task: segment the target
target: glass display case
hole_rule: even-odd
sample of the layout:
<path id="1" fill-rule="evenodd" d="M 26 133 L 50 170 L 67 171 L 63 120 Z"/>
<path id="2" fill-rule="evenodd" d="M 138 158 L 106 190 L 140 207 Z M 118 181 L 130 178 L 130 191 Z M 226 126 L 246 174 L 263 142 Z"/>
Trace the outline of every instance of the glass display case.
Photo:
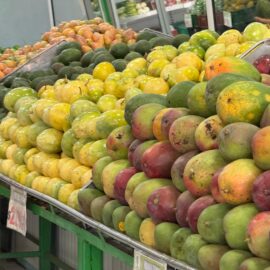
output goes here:
<path id="1" fill-rule="evenodd" d="M 110 12 L 109 6 L 108 5 L 108 1 L 104 0 L 83 0 L 85 1 L 83 2 L 88 1 L 88 5 L 90 2 L 90 8 L 88 8 L 92 11 L 93 17 L 99 17 L 103 18 L 103 20 L 108 22 L 111 23 L 112 23 L 112 18 Z"/>
<path id="2" fill-rule="evenodd" d="M 185 10 L 189 7 L 193 5 L 194 1 L 180 0 L 167 0 L 163 1 L 157 0 L 111 0 L 111 7 L 116 27 L 128 28 L 131 27 L 137 31 L 139 31 L 145 28 L 150 28 L 156 30 L 161 31 L 166 34 L 171 34 L 173 29 L 172 25 L 174 22 L 179 20 L 184 21 L 184 16 Z"/>
<path id="3" fill-rule="evenodd" d="M 257 1 L 255 0 L 223 0 L 224 2 L 224 25 L 229 28 L 233 28 L 237 29 L 241 31 L 246 27 L 246 25 L 253 21 L 254 21 Z"/>

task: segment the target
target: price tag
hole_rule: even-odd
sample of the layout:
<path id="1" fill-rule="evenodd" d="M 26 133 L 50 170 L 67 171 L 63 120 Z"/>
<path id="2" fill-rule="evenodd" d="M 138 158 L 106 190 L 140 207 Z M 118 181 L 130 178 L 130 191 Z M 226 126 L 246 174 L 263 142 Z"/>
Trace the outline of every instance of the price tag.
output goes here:
<path id="1" fill-rule="evenodd" d="M 141 252 L 142 251 L 135 250 L 134 253 L 134 263 L 133 270 L 167 270 L 167 264 L 158 260 L 151 258 Z"/>
<path id="2" fill-rule="evenodd" d="M 20 233 L 25 236 L 26 235 L 27 227 L 27 219 L 26 208 L 27 194 L 24 190 L 11 186 L 11 193 L 10 197 L 8 210 L 7 227 L 16 231 Z"/>
<path id="3" fill-rule="evenodd" d="M 192 28 L 193 26 L 192 22 L 192 18 L 191 14 L 184 14 L 184 18 L 185 26 L 188 28 Z"/>
<path id="4" fill-rule="evenodd" d="M 223 10 L 224 25 L 228 27 L 232 27 L 232 17 L 230 12 L 224 11 Z"/>

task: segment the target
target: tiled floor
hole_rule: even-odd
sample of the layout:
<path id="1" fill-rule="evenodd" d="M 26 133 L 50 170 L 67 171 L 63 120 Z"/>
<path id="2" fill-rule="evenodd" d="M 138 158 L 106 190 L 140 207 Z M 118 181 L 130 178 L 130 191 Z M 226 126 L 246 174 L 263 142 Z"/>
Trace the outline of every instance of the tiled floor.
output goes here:
<path id="1" fill-rule="evenodd" d="M 26 268 L 24 268 L 12 261 L 0 260 L 0 270 L 23 270 Z"/>

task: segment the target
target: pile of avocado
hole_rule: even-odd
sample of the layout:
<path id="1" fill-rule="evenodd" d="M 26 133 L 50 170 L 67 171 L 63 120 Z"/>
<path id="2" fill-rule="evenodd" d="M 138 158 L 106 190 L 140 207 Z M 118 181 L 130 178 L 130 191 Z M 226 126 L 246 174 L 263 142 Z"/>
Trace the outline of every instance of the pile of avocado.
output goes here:
<path id="1" fill-rule="evenodd" d="M 22 72 L 18 72 L 14 75 L 8 76 L 1 85 L 10 88 L 14 88 L 22 86 L 26 87 L 30 87 L 38 91 L 43 85 L 53 85 L 55 81 L 61 78 L 76 79 L 79 74 L 86 73 L 91 74 L 96 65 L 102 62 L 111 62 L 114 66 L 116 70 L 121 72 L 125 69 L 128 62 L 136 58 L 143 57 L 152 50 L 155 46 L 172 45 L 178 47 L 178 44 L 186 41 L 189 37 L 185 35 L 179 35 L 172 39 L 157 36 L 155 33 L 145 32 L 140 32 L 137 37 L 137 42 L 131 45 L 127 45 L 126 43 L 119 43 L 112 45 L 110 49 L 100 48 L 83 54 L 80 44 L 76 42 L 66 42 L 57 48 L 56 55 L 52 60 L 50 68 L 43 70 L 30 71 Z"/>
<path id="2" fill-rule="evenodd" d="M 10 89 L 1 84 L 0 85 L 0 120 L 5 117 L 8 112 L 5 108 L 3 104 L 4 97 L 7 92 L 11 90 Z"/>
<path id="3" fill-rule="evenodd" d="M 184 42 L 188 41 L 190 37 L 187 35 L 183 34 L 179 34 L 175 36 L 172 38 L 167 38 L 158 36 L 154 33 L 144 31 L 146 32 L 140 32 L 137 37 L 137 41 L 133 46 L 137 47 L 150 48 L 150 50 L 158 46 L 171 45 L 172 45 L 177 48 L 178 48 L 178 46 Z"/>
<path id="4" fill-rule="evenodd" d="M 120 72 L 124 70 L 129 62 L 137 58 L 143 57 L 147 54 L 154 48 L 158 46 L 171 45 L 178 47 L 183 42 L 187 41 L 190 38 L 186 35 L 179 35 L 173 38 L 166 38 L 158 36 L 154 33 L 146 32 L 142 32 L 138 34 L 136 43 L 129 45 L 125 43 L 118 43 L 111 46 L 110 49 L 100 48 L 83 54 L 80 44 L 76 42 L 66 42 L 57 48 L 56 55 L 52 60 L 50 67 L 46 70 L 42 70 L 19 72 L 13 74 L 4 79 L 4 81 L 0 83 L 0 118 L 7 113 L 2 104 L 5 94 L 11 89 L 18 87 L 30 87 L 38 91 L 43 85 L 52 85 L 60 78 L 76 79 L 80 74 L 85 73 L 91 74 L 96 65 L 102 62 L 111 62 L 116 70 Z"/>

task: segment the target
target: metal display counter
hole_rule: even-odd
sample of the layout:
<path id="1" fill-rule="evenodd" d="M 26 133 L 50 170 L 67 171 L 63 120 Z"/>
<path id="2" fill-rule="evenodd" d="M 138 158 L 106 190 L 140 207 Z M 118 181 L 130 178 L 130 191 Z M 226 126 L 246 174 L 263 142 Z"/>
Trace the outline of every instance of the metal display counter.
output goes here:
<path id="1" fill-rule="evenodd" d="M 146 246 L 141 243 L 134 240 L 129 237 L 114 230 L 90 218 L 55 199 L 34 190 L 26 187 L 5 176 L 0 173 L 0 195 L 9 199 L 9 187 L 14 186 L 27 192 L 29 198 L 27 208 L 40 218 L 40 230 L 39 251 L 19 253 L 0 253 L 0 259 L 24 257 L 39 257 L 40 261 L 40 270 L 48 270 L 52 269 L 53 265 L 57 265 L 63 269 L 71 270 L 72 269 L 64 264 L 52 254 L 52 228 L 54 224 L 77 235 L 78 241 L 78 265 L 77 270 L 103 270 L 102 257 L 102 252 L 106 252 L 110 254 L 126 264 L 132 267 L 133 263 L 133 253 L 135 249 L 141 251 L 148 256 L 167 262 L 168 268 L 182 270 L 197 270 L 184 263 L 170 257 Z M 38 199 L 36 203 L 30 198 Z"/>

